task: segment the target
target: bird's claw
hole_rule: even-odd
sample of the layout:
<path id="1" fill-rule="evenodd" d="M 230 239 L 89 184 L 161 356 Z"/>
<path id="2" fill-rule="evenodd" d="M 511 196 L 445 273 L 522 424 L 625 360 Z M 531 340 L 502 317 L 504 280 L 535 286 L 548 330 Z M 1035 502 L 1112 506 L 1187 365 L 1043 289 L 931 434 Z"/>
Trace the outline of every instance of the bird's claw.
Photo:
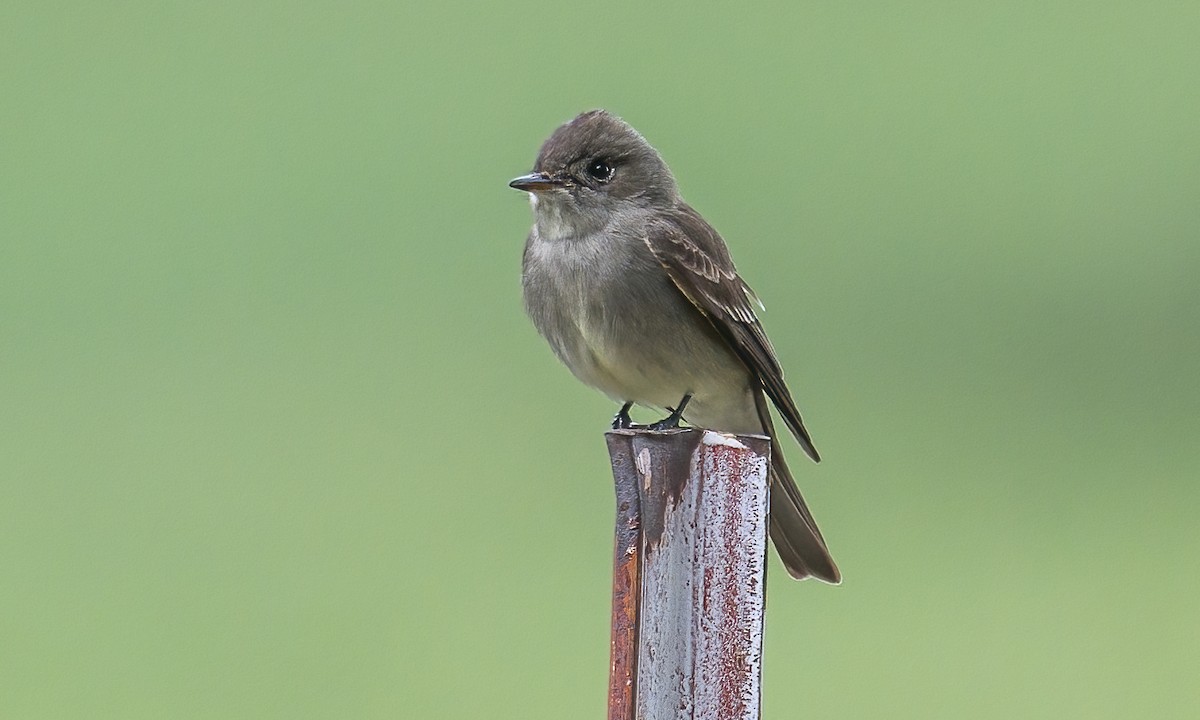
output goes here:
<path id="1" fill-rule="evenodd" d="M 629 402 L 625 403 L 614 417 L 611 428 L 615 430 L 624 429 L 647 429 L 653 431 L 664 431 L 678 429 L 683 416 L 684 410 L 691 398 L 691 394 L 687 394 L 681 400 L 677 408 L 668 408 L 672 414 L 660 421 L 646 425 L 633 423 L 628 413 L 633 403 Z"/>
<path id="2" fill-rule="evenodd" d="M 641 425 L 633 422 L 629 415 L 629 410 L 632 406 L 632 403 L 625 403 L 614 417 L 611 426 L 613 430 L 628 429 L 641 429 L 647 426 Z"/>
<path id="3" fill-rule="evenodd" d="M 647 425 L 646 428 L 653 431 L 662 431 L 679 429 L 680 420 L 672 415 L 660 421 Z"/>
<path id="4" fill-rule="evenodd" d="M 660 421 L 646 426 L 653 431 L 662 431 L 678 429 L 683 416 L 684 411 L 691 398 L 691 394 L 686 394 L 681 400 L 677 408 L 667 408 L 672 411 L 668 417 Z"/>

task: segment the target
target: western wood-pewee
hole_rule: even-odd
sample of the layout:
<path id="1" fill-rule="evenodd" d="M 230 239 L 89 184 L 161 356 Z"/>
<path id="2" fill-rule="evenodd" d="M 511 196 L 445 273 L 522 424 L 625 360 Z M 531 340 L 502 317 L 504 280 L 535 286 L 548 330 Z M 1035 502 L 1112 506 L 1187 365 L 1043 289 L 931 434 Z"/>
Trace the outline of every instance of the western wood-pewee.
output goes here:
<path id="1" fill-rule="evenodd" d="M 525 310 L 560 360 L 581 380 L 623 404 L 612 427 L 630 427 L 628 411 L 632 404 L 669 409 L 672 415 L 651 428 L 676 427 L 681 418 L 699 427 L 735 433 L 765 434 L 772 437 L 770 513 L 770 534 L 785 566 L 794 578 L 814 577 L 832 583 L 840 582 L 839 572 L 787 466 L 775 436 L 767 398 L 772 402 L 803 449 L 815 462 L 820 460 L 783 378 L 782 370 L 753 308 L 758 299 L 737 273 L 724 240 L 679 194 L 674 176 L 655 149 L 627 123 L 601 109 L 584 113 L 558 128 L 540 149 L 532 173 L 512 180 L 510 186 L 529 192 L 535 220 L 522 256 Z"/>

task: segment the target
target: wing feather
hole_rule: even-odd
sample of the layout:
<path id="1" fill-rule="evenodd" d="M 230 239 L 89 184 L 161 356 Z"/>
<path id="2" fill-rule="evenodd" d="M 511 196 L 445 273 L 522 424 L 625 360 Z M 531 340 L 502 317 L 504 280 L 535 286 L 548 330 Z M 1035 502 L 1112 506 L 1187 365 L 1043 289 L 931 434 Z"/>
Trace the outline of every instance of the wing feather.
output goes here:
<path id="1" fill-rule="evenodd" d="M 821 460 L 786 384 L 774 350 L 751 305 L 751 297 L 756 303 L 758 298 L 737 273 L 724 242 L 713 228 L 689 206 L 684 205 L 668 219 L 653 224 L 643 239 L 680 291 L 709 321 L 734 352 L 760 381 L 763 388 L 806 453 L 815 461 Z"/>

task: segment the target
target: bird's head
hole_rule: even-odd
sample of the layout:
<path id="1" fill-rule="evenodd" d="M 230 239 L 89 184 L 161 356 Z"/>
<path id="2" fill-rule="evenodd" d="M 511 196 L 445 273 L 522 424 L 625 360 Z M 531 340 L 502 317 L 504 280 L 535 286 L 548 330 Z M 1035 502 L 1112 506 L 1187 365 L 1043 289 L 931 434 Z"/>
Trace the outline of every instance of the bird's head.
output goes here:
<path id="1" fill-rule="evenodd" d="M 669 207 L 678 201 L 678 190 L 672 174 L 655 149 L 635 130 L 621 119 L 603 110 L 593 110 L 582 114 L 558 128 L 542 146 L 531 173 L 511 180 L 510 187 L 529 192 L 542 235 L 586 234 L 603 228 L 615 214 L 641 209 Z"/>

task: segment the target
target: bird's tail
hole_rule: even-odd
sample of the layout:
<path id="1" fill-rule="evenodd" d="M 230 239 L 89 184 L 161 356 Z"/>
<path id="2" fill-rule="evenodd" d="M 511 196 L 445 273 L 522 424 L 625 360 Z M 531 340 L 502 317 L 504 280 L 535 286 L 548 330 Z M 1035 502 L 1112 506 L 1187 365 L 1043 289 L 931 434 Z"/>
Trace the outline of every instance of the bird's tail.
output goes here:
<path id="1" fill-rule="evenodd" d="M 780 444 L 776 438 L 767 402 L 761 392 L 756 392 L 756 403 L 765 434 L 771 437 L 770 500 L 770 534 L 777 551 L 789 574 L 796 579 L 811 577 L 833 584 L 840 583 L 841 575 L 809 510 L 787 467 Z"/>

